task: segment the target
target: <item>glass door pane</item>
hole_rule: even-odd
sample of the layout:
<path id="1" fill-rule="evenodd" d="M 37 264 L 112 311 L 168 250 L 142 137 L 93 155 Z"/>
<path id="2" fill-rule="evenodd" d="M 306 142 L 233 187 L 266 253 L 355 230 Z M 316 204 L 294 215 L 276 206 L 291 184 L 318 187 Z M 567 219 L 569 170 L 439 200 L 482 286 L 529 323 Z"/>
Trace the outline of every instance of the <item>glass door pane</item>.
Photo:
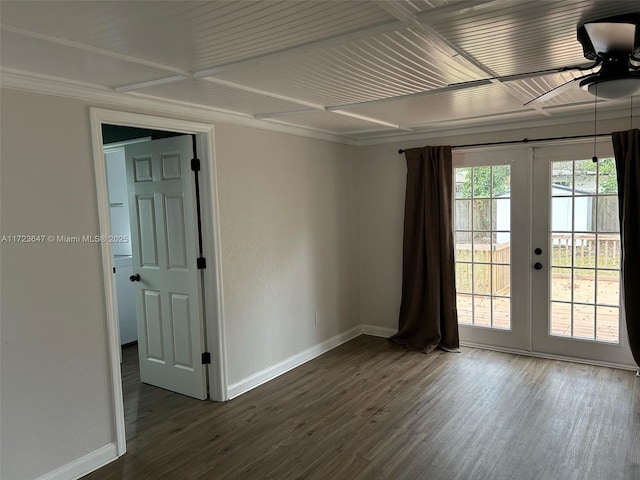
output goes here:
<path id="1" fill-rule="evenodd" d="M 613 158 L 604 158 L 595 163 L 590 160 L 552 161 L 551 192 L 552 201 L 551 214 L 551 249 L 552 253 L 550 274 L 551 306 L 550 335 L 614 343 L 619 343 L 619 281 L 620 243 L 615 162 Z"/>
<path id="2" fill-rule="evenodd" d="M 511 187 L 511 168 L 509 164 L 477 167 L 463 167 L 454 169 L 455 187 L 455 200 L 454 219 L 456 246 L 455 258 L 456 264 L 456 282 L 459 323 L 469 325 L 511 330 L 511 275 L 510 271 L 511 257 L 510 233 Z"/>
<path id="3" fill-rule="evenodd" d="M 500 151 L 455 154 L 453 200 L 457 305 L 460 335 L 462 342 L 513 348 L 528 348 L 528 262 L 525 256 L 528 249 L 528 198 L 530 190 L 528 186 L 526 150 Z"/>
<path id="4" fill-rule="evenodd" d="M 532 272 L 532 350 L 597 361 L 624 364 L 632 364 L 622 329 L 620 299 L 620 242 L 615 161 L 611 153 L 604 155 L 595 163 L 580 145 L 537 149 L 541 157 L 534 162 L 533 215 L 533 245 L 547 252 L 539 257 L 534 256 L 533 262 L 540 262 L 542 268 Z"/>

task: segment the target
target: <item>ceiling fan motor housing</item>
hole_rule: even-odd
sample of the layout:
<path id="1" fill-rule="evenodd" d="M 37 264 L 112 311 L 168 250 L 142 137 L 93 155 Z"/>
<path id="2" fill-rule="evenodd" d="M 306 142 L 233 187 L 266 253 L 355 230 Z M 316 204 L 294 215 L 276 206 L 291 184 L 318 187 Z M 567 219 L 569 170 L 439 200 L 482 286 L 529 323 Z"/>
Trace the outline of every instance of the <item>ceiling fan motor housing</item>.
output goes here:
<path id="1" fill-rule="evenodd" d="M 632 14 L 606 18 L 584 23 L 578 27 L 577 34 L 578 41 L 582 44 L 585 58 L 601 63 L 601 68 L 597 73 L 585 76 L 580 82 L 580 87 L 599 98 L 610 99 L 619 99 L 640 93 L 640 68 L 634 62 L 640 62 L 640 14 Z"/>
<path id="2" fill-rule="evenodd" d="M 577 39 L 582 44 L 584 57 L 595 62 L 598 59 L 607 60 L 622 56 L 639 58 L 640 54 L 640 13 L 610 17 L 584 23 L 577 28 Z"/>

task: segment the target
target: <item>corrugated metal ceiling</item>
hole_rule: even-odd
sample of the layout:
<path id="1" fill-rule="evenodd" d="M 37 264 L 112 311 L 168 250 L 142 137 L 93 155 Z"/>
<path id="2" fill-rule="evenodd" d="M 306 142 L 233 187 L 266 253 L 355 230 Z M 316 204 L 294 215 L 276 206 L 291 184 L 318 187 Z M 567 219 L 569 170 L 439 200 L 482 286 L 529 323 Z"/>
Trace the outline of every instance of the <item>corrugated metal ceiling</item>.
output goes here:
<path id="1" fill-rule="evenodd" d="M 453 16 L 435 22 L 430 25 L 451 42 L 462 49 L 498 75 L 509 75 L 587 63 L 582 54 L 582 47 L 576 39 L 576 26 L 584 19 L 602 18 L 614 15 L 640 11 L 640 2 L 621 1 L 567 0 L 560 1 L 540 0 L 538 1 L 516 1 L 494 2 L 492 7 L 458 16 Z"/>
<path id="2" fill-rule="evenodd" d="M 275 1 L 265 0 L 215 1 L 149 1 L 115 1 L 1 2 L 2 28 L 0 64 L 3 70 L 26 75 L 51 77 L 60 81 L 85 82 L 126 95 L 143 95 L 188 106 L 200 106 L 331 132 L 351 138 L 370 138 L 371 132 L 435 127 L 489 123 L 503 119 L 538 119 L 590 110 L 593 97 L 576 86 L 547 102 L 522 106 L 525 101 L 583 73 L 577 72 L 552 73 L 502 81 L 490 77 L 520 74 L 586 63 L 576 36 L 576 25 L 583 20 L 640 11 L 640 2 L 608 0 L 495 0 Z"/>
<path id="3" fill-rule="evenodd" d="M 193 71 L 328 38 L 394 20 L 372 2 L 350 1 L 343 2 L 293 1 L 245 1 L 128 1 L 48 1 L 2 2 L 2 22 L 28 30 L 84 43 L 88 45 Z"/>
<path id="4" fill-rule="evenodd" d="M 449 84 L 477 79 L 478 75 L 466 69 L 453 59 L 436 50 L 424 37 L 410 29 L 404 29 L 352 41 L 347 44 L 320 48 L 308 53 L 287 57 L 280 57 L 267 62 L 245 65 L 213 75 L 219 78 L 282 94 L 287 94 L 329 106 L 341 104 L 373 100 L 442 88 Z"/>
<path id="5" fill-rule="evenodd" d="M 443 93 L 437 93 L 430 95 L 411 96 L 405 99 L 400 99 L 351 107 L 348 111 L 404 127 L 409 127 L 437 121 L 471 118 L 480 118 L 506 112 L 522 110 L 522 103 L 503 89 L 498 85 L 490 84 L 482 86 Z"/>

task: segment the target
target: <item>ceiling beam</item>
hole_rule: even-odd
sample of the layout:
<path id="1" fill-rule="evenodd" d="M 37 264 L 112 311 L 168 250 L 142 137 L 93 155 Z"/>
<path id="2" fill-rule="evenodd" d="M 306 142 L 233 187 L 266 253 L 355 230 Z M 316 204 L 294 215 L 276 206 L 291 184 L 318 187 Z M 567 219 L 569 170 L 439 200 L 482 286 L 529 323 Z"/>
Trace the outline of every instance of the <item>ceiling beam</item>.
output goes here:
<path id="1" fill-rule="evenodd" d="M 169 83 L 173 83 L 182 80 L 190 78 L 190 77 L 182 75 L 173 76 L 160 79 L 143 82 L 116 87 L 113 90 L 119 93 L 124 93 L 135 90 Z"/>
<path id="2" fill-rule="evenodd" d="M 401 128 L 399 125 L 388 122 L 370 117 L 350 112 L 342 110 L 333 110 L 332 113 L 338 114 L 356 119 L 361 120 L 380 125 L 398 129 Z"/>
<path id="3" fill-rule="evenodd" d="M 476 59 L 470 54 L 449 41 L 427 23 L 434 22 L 434 18 L 426 12 L 417 16 L 408 8 L 406 4 L 397 0 L 384 0 L 377 2 L 379 6 L 402 22 L 406 26 L 422 36 L 443 53 L 457 61 L 463 67 L 499 86 L 510 95 L 523 103 L 530 99 L 523 97 L 520 92 L 500 81 L 498 74 Z M 510 2 L 499 2 L 491 1 L 475 6 L 485 8 Z M 532 108 L 542 115 L 551 116 L 539 105 L 531 105 Z M 454 3 L 451 7 L 458 5 Z"/>
<path id="4" fill-rule="evenodd" d="M 413 124 L 404 124 L 400 126 L 402 128 L 418 132 L 422 131 L 433 126 L 441 126 L 444 124 L 465 124 L 472 125 L 477 121 L 481 121 L 490 119 L 498 121 L 498 119 L 507 118 L 519 119 L 521 118 L 530 117 L 534 110 L 530 109 L 531 110 L 519 110 L 488 114 L 489 115 L 478 115 L 471 117 L 457 118 L 442 120 L 434 120 L 426 122 L 422 122 Z"/>
<path id="5" fill-rule="evenodd" d="M 159 63 L 130 56 L 103 49 L 78 42 L 49 35 L 34 32 L 29 30 L 0 23 L 0 30 L 13 33 L 35 39 L 41 40 L 52 43 L 85 51 L 91 53 L 105 56 L 132 63 L 149 67 L 163 71 L 173 73 L 185 77 L 191 76 L 190 72 L 184 70 Z"/>
<path id="6" fill-rule="evenodd" d="M 316 113 L 321 110 L 313 109 L 302 109 L 300 110 L 296 110 L 275 112 L 271 112 L 253 115 L 254 118 L 259 119 L 274 119 L 279 117 L 288 116 L 292 116 L 312 113 Z"/>
<path id="7" fill-rule="evenodd" d="M 330 113 L 344 116 L 368 122 L 374 124 L 392 128 L 399 129 L 399 125 L 391 123 L 385 121 L 362 115 L 350 112 L 337 110 L 332 110 Z M 273 112 L 253 115 L 257 119 L 271 120 L 276 119 L 279 117 L 287 117 L 312 113 L 316 113 L 321 110 L 311 109 L 304 110 L 299 110 L 279 112 Z M 326 111 L 325 109 L 320 111 Z"/>
<path id="8" fill-rule="evenodd" d="M 490 85 L 493 82 L 486 80 L 479 80 L 457 84 L 454 84 L 443 87 L 397 96 L 387 97 L 380 99 L 370 100 L 345 104 L 333 105 L 325 108 L 329 111 L 342 110 L 347 108 L 391 102 L 413 98 L 421 97 L 456 91 L 468 88 Z"/>
<path id="9" fill-rule="evenodd" d="M 269 91 L 258 89 L 234 82 L 220 79 L 213 77 L 202 77 L 203 80 L 237 89 L 276 99 L 293 103 L 309 108 L 323 111 L 326 110 L 325 106 L 316 103 L 303 100 L 278 94 Z"/>

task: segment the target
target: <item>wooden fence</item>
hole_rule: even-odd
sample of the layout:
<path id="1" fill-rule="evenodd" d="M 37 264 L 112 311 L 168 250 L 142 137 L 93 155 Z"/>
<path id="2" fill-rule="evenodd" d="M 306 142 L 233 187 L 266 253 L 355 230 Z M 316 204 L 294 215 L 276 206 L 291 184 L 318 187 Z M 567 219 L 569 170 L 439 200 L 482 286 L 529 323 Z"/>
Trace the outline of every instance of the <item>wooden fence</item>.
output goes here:
<path id="1" fill-rule="evenodd" d="M 466 293 L 508 295 L 510 287 L 511 259 L 510 242 L 499 244 L 480 244 L 476 243 L 473 247 L 473 265 L 472 260 L 471 244 L 457 244 L 456 249 L 456 285 L 458 293 Z M 552 267 L 567 267 L 608 269 L 612 270 L 599 270 L 598 277 L 602 278 L 608 275 L 617 278 L 620 261 L 620 235 L 598 235 L 596 240 L 595 234 L 577 234 L 553 233 L 552 238 Z M 554 278 L 562 276 L 562 270 L 553 271 Z M 579 271 L 575 271 L 574 275 L 579 275 Z"/>
<path id="2" fill-rule="evenodd" d="M 474 275 L 472 263 L 456 263 L 456 284 L 458 292 L 470 292 L 490 294 L 508 294 L 510 287 L 510 265 L 511 261 L 510 242 L 499 244 L 474 244 L 473 261 L 476 266 Z M 471 262 L 471 244 L 456 245 L 456 261 Z M 493 265 L 488 264 L 493 260 Z M 471 288 L 475 283 L 475 288 Z"/>
<path id="3" fill-rule="evenodd" d="M 599 234 L 596 241 L 596 234 L 574 234 L 573 236 L 569 233 L 552 233 L 552 265 L 562 267 L 564 266 L 610 268 L 617 269 L 620 265 L 620 238 L 618 234 L 610 235 Z M 597 256 L 597 266 L 596 263 L 596 254 Z"/>

